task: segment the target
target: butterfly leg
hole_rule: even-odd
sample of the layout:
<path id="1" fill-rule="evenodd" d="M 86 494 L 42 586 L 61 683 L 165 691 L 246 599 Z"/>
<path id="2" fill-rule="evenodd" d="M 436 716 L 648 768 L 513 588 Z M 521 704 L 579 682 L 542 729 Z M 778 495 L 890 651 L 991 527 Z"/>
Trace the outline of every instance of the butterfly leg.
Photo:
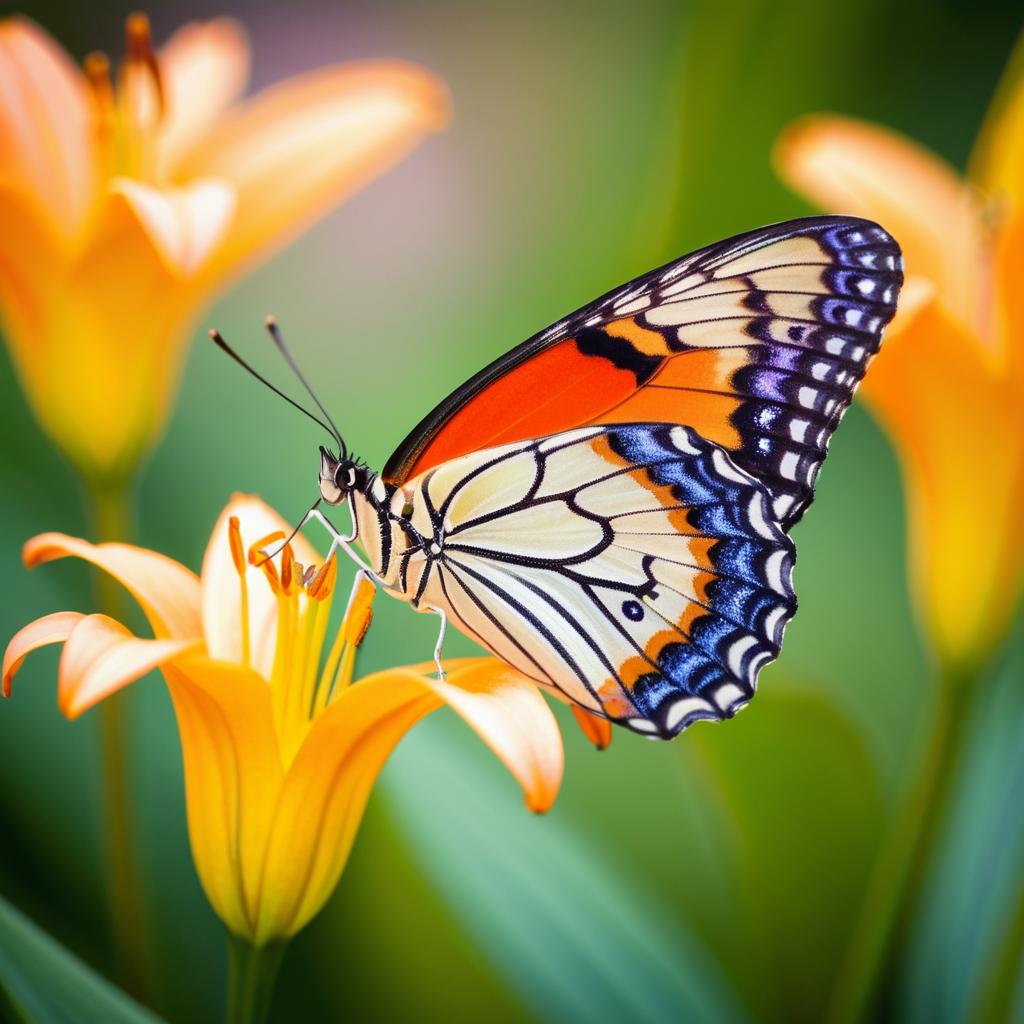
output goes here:
<path id="1" fill-rule="evenodd" d="M 428 610 L 439 616 L 440 622 L 440 626 L 438 635 L 434 650 L 434 659 L 438 674 L 439 681 L 444 681 L 446 674 L 443 667 L 442 658 L 442 650 L 446 632 L 447 622 L 447 615 L 443 610 L 431 607 Z"/>
<path id="2" fill-rule="evenodd" d="M 350 547 L 350 543 L 355 539 L 356 535 L 355 529 L 350 535 L 342 535 L 319 509 L 314 508 L 307 513 L 304 522 L 313 519 L 320 523 L 327 531 L 332 538 L 330 548 L 325 562 L 329 561 L 339 547 L 345 550 L 346 554 L 351 558 L 362 571 L 375 580 L 376 578 L 368 564 Z"/>

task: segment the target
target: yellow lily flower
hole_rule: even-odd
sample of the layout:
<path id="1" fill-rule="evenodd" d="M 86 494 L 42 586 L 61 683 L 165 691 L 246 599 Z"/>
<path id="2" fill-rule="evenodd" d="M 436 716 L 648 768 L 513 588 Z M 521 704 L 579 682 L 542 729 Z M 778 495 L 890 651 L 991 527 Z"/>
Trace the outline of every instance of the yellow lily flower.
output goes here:
<path id="1" fill-rule="evenodd" d="M 157 53 L 152 46 L 147 19 L 138 13 L 127 20 L 127 53 L 114 82 L 106 58 L 94 53 L 81 71 L 40 27 L 20 16 L 0 21 L 0 319 L 23 387 L 41 425 L 87 478 L 119 481 L 163 432 L 194 321 L 224 282 L 269 254 L 407 153 L 427 133 L 441 128 L 446 118 L 445 88 L 433 75 L 412 65 L 381 60 L 323 68 L 282 82 L 239 104 L 248 77 L 249 47 L 241 27 L 226 19 L 186 25 Z"/>
<path id="2" fill-rule="evenodd" d="M 123 583 L 144 610 L 154 635 L 141 639 L 109 617 L 60 611 L 29 624 L 12 639 L 3 661 L 4 694 L 26 655 L 45 644 L 63 643 L 58 676 L 59 706 L 70 719 L 158 667 L 172 696 L 183 749 L 189 833 L 197 871 L 210 902 L 232 933 L 258 948 L 293 935 L 323 906 L 341 874 L 375 778 L 401 737 L 423 717 L 445 703 L 475 729 L 520 783 L 530 809 L 544 812 L 554 802 L 563 771 L 563 747 L 555 717 L 535 685 L 492 657 L 450 661 L 444 681 L 431 677 L 432 665 L 380 671 L 352 684 L 354 652 L 369 624 L 374 585 L 360 576 L 335 639 L 327 644 L 337 571 L 335 558 L 318 567 L 319 556 L 301 536 L 265 565 L 260 549 L 284 539 L 285 521 L 257 498 L 236 495 L 221 515 L 206 551 L 200 576 L 158 553 L 118 543 L 96 545 L 60 534 L 42 534 L 27 543 L 24 554 L 28 567 L 70 555 L 90 562 Z"/>
<path id="3" fill-rule="evenodd" d="M 792 124 L 777 142 L 777 167 L 791 186 L 821 207 L 880 220 L 899 239 L 906 259 L 907 283 L 884 346 L 863 386 L 863 395 L 889 435 L 901 463 L 908 503 L 908 544 L 912 593 L 931 644 L 945 670 L 954 677 L 968 676 L 981 668 L 1005 635 L 1019 595 L 1024 549 L 1020 520 L 1024 492 L 1024 138 L 1024 77 L 1008 76 L 976 145 L 970 174 L 965 180 L 935 154 L 885 128 L 839 116 L 808 116 Z"/>

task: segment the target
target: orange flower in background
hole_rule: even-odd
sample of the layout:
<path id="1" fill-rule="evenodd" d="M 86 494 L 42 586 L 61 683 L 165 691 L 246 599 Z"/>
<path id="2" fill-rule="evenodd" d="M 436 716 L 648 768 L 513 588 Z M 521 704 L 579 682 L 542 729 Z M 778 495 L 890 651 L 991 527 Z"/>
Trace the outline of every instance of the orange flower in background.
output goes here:
<path id="1" fill-rule="evenodd" d="M 423 667 L 381 671 L 352 684 L 354 653 L 369 623 L 374 586 L 360 575 L 336 638 L 329 640 L 337 560 L 319 566 L 317 553 L 300 536 L 265 566 L 259 550 L 284 538 L 285 522 L 257 498 L 236 496 L 221 515 L 207 548 L 200 577 L 158 553 L 118 543 L 95 545 L 59 534 L 42 534 L 25 545 L 28 566 L 71 555 L 89 561 L 124 584 L 144 610 L 155 636 L 141 639 L 108 616 L 60 612 L 27 625 L 9 644 L 3 664 L 4 693 L 27 654 L 45 644 L 63 643 L 57 690 L 61 709 L 71 719 L 157 667 L 164 674 L 175 708 L 183 751 L 189 831 L 194 860 L 207 897 L 232 933 L 259 947 L 293 935 L 323 906 L 341 874 L 374 781 L 397 742 L 420 718 L 447 703 L 482 737 L 520 783 L 530 809 L 545 811 L 555 800 L 563 769 L 562 741 L 554 715 L 533 683 L 491 657 L 448 662 L 445 681 L 438 681 Z"/>
<path id="2" fill-rule="evenodd" d="M 239 104 L 248 76 L 249 50 L 242 28 L 227 19 L 186 25 L 158 52 L 153 49 L 145 16 L 133 15 L 127 21 L 127 55 L 113 79 L 106 58 L 94 53 L 80 71 L 41 28 L 21 17 L 0 21 L 0 315 L 19 375 L 39 422 L 88 478 L 114 480 L 127 475 L 164 428 L 194 320 L 226 280 L 270 253 L 403 156 L 427 133 L 439 129 L 446 119 L 446 93 L 440 81 L 419 67 L 393 62 L 363 62 L 325 68 L 285 81 Z"/>
<path id="3" fill-rule="evenodd" d="M 945 669 L 956 677 L 982 668 L 1005 634 L 1019 594 L 1024 548 L 1021 513 L 1024 502 L 1024 77 L 1010 73 L 980 135 L 966 181 L 936 155 L 888 129 L 838 116 L 810 116 L 795 122 L 779 140 L 776 157 L 783 178 L 822 208 L 863 215 L 882 222 L 899 241 L 905 254 L 907 277 L 899 312 L 861 391 L 885 428 L 899 456 L 907 493 L 909 550 L 912 592 L 931 644 Z"/>

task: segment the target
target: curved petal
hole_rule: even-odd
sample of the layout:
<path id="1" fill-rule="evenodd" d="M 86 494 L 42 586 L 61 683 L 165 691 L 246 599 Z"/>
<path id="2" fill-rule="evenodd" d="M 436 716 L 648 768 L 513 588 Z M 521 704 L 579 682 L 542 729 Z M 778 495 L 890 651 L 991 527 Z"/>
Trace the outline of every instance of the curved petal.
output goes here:
<path id="1" fill-rule="evenodd" d="M 258 882 L 272 816 L 283 776 L 273 724 L 269 687 L 256 673 L 243 667 L 191 655 L 163 668 L 175 708 L 182 748 L 190 845 L 203 888 L 215 910 L 233 933 L 251 938 L 255 934 L 252 923 Z"/>
<path id="2" fill-rule="evenodd" d="M 1024 204 L 1024 33 L 1022 33 L 1004 72 L 972 154 L 969 171 L 970 177 L 988 197 L 998 204 L 1009 201 L 1014 213 L 1020 213 Z"/>
<path id="3" fill-rule="evenodd" d="M 886 429 L 901 462 L 906 487 L 911 585 L 916 605 L 936 651 L 947 667 L 960 671 L 978 667 L 1005 632 L 1019 590 L 1024 550 L 1024 537 L 1019 527 L 1019 510 L 1024 504 L 1024 439 L 1016 394 L 994 358 L 936 299 L 920 305 L 916 317 L 885 343 L 866 377 L 861 392 Z M 974 540 L 983 529 L 985 543 Z"/>
<path id="4" fill-rule="evenodd" d="M 289 240 L 330 209 L 395 163 L 428 133 L 439 129 L 446 121 L 446 92 L 438 79 L 416 66 L 385 62 L 369 62 L 315 71 L 269 88 L 224 117 L 179 166 L 177 180 L 211 177 L 231 181 L 238 190 L 238 210 L 218 260 L 218 273 L 228 273 L 257 252 L 261 257 Z"/>
<path id="5" fill-rule="evenodd" d="M 471 659 L 461 663 L 444 684 L 404 668 L 375 674 L 344 691 L 314 723 L 286 776 L 274 817 L 261 886 L 256 932 L 257 943 L 292 934 L 318 912 L 336 884 L 345 863 L 375 779 L 397 743 L 416 722 L 446 701 L 486 740 L 523 786 L 529 806 L 536 811 L 550 807 L 560 783 L 563 761 L 561 738 L 553 714 L 532 682 L 493 659 Z"/>
<path id="6" fill-rule="evenodd" d="M 192 277 L 207 262 L 226 233 L 234 211 L 236 198 L 233 189 L 224 181 L 206 180 L 195 181 L 182 188 L 160 188 L 125 178 L 117 178 L 110 183 L 111 193 L 123 199 L 145 230 L 156 251 L 170 273 L 183 278 Z"/>
<path id="7" fill-rule="evenodd" d="M 896 237 L 904 252 L 907 271 L 928 277 L 941 288 L 950 307 L 968 322 L 974 322 L 979 284 L 977 268 L 981 250 L 980 228 L 971 194 L 952 168 L 924 148 L 893 131 L 869 123 L 839 116 L 811 115 L 793 122 L 776 142 L 775 161 L 781 175 L 791 187 L 824 209 L 874 218 Z"/>
<path id="8" fill-rule="evenodd" d="M 443 682 L 426 675 L 422 683 L 443 700 L 478 733 L 523 788 L 527 806 L 535 812 L 546 812 L 553 804 L 560 786 L 564 767 L 564 754 L 559 727 L 553 713 L 535 683 L 504 663 L 492 658 L 474 659 L 450 672 Z"/>
<path id="9" fill-rule="evenodd" d="M 127 628 L 107 616 L 97 614 L 84 617 L 75 625 L 66 640 L 58 671 L 58 704 L 65 716 L 72 720 L 107 697 L 191 648 L 198 646 L 199 640 L 145 639 L 136 637 Z"/>
<path id="10" fill-rule="evenodd" d="M 275 510 L 255 496 L 235 494 L 220 515 L 212 533 L 205 553 L 201 572 L 203 629 L 211 657 L 236 662 L 242 661 L 240 580 L 231 554 L 228 523 L 231 517 L 238 517 L 244 546 L 248 546 L 275 532 L 291 533 L 292 527 Z M 261 569 L 248 565 L 246 573 L 253 666 L 268 679 L 273 665 L 277 603 Z M 300 532 L 291 542 L 295 558 L 304 566 L 321 563 L 322 557 Z"/>
<path id="11" fill-rule="evenodd" d="M 84 617 L 82 613 L 70 611 L 50 614 L 32 622 L 21 629 L 11 640 L 4 652 L 2 674 L 2 692 L 4 697 L 10 697 L 12 680 L 28 654 L 43 646 L 66 641 L 72 630 Z"/>
<path id="12" fill-rule="evenodd" d="M 178 29 L 158 53 L 165 107 L 161 128 L 160 151 L 161 178 L 171 175 L 175 164 L 215 122 L 228 107 L 244 93 L 248 82 L 250 67 L 249 43 L 244 29 L 235 19 L 218 18 L 210 21 L 189 23 Z"/>
<path id="13" fill-rule="evenodd" d="M 1017 388 L 1020 399 L 1020 408 L 1024 413 L 1024 287 L 1024 207 L 1004 221 L 996 233 L 993 255 L 993 276 L 995 313 L 1000 356 L 1004 363 L 1010 383 Z"/>
<path id="14" fill-rule="evenodd" d="M 202 638 L 199 579 L 188 569 L 171 559 L 152 551 L 120 543 L 92 544 L 84 540 L 57 533 L 44 533 L 29 540 L 23 547 L 23 558 L 27 568 L 64 557 L 77 557 L 89 562 L 111 575 L 124 585 L 142 607 L 157 638 L 194 641 Z"/>
<path id="15" fill-rule="evenodd" d="M 94 174 L 89 105 L 84 77 L 59 47 L 42 29 L 26 18 L 19 16 L 0 21 L 0 179 L 13 184 L 32 195 L 63 237 L 74 236 L 83 225 L 92 197 Z"/>
<path id="16" fill-rule="evenodd" d="M 595 715 L 581 707 L 574 704 L 569 706 L 575 719 L 581 730 L 588 740 L 599 750 L 605 750 L 610 746 L 613 736 L 611 722 L 606 718 Z"/>

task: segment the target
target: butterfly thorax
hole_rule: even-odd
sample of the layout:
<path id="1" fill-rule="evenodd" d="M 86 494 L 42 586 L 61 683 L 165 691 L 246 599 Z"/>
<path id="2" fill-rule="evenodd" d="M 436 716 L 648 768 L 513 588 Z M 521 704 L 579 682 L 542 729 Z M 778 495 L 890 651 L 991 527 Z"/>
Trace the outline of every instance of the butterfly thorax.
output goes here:
<path id="1" fill-rule="evenodd" d="M 379 476 L 371 476 L 363 490 L 352 491 L 352 512 L 357 528 L 357 540 L 370 567 L 383 586 L 396 596 L 417 605 L 419 596 L 418 590 L 425 566 L 443 552 L 443 530 L 435 529 L 421 489 L 417 486 L 396 487 L 385 483 Z"/>

